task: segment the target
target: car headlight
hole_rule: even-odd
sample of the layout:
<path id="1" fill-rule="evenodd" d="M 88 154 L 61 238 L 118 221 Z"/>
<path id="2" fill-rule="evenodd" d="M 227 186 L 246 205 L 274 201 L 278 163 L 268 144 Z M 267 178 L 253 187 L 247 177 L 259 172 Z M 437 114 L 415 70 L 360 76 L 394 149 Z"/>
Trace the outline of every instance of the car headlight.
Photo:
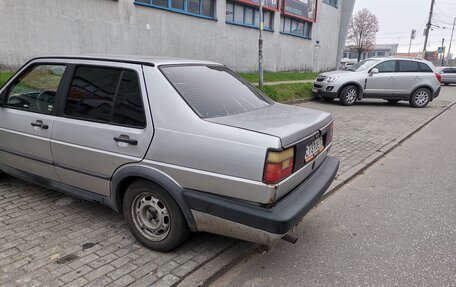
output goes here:
<path id="1" fill-rule="evenodd" d="M 326 81 L 328 83 L 334 82 L 339 79 L 338 78 L 337 76 L 336 76 L 331 76 L 327 78 Z"/>

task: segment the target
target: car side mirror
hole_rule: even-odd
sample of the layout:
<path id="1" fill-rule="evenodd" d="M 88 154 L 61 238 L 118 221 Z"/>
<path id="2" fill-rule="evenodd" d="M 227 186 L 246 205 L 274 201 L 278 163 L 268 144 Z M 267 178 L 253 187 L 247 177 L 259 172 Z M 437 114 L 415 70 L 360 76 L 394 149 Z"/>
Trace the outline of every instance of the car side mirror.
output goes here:
<path id="1" fill-rule="evenodd" d="M 378 74 L 379 72 L 380 71 L 376 68 L 374 68 L 370 71 L 369 75 L 371 76 L 375 74 Z"/>

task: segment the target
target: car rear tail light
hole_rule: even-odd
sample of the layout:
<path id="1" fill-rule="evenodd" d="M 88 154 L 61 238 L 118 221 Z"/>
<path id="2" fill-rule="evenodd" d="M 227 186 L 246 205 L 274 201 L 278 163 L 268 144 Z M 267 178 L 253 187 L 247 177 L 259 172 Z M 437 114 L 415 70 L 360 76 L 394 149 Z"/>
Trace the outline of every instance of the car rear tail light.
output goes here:
<path id="1" fill-rule="evenodd" d="M 279 182 L 285 178 L 291 175 L 293 170 L 294 152 L 294 148 L 290 148 L 281 152 L 269 151 L 267 155 L 264 173 L 264 182 L 268 184 L 274 184 Z"/>
<path id="2" fill-rule="evenodd" d="M 441 74 L 439 73 L 435 73 L 435 75 L 438 81 L 441 82 Z"/>
<path id="3" fill-rule="evenodd" d="M 329 127 L 327 132 L 326 139 L 326 146 L 328 146 L 333 140 L 334 126 L 334 122 L 332 122 Z"/>

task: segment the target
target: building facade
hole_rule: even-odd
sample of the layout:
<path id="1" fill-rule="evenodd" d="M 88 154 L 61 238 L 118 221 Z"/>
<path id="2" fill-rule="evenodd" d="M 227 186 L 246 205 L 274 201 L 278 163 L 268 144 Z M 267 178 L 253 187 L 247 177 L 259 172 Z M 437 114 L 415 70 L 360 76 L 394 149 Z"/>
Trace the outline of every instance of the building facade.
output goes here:
<path id="1" fill-rule="evenodd" d="M 238 71 L 256 71 L 258 64 L 258 51 L 259 17 L 258 0 L 76 0 L 51 0 L 33 1 L 1 0 L 0 5 L 0 17 L 2 25 L 0 31 L 0 65 L 13 68 L 19 66 L 32 57 L 53 54 L 127 54 L 193 58 L 221 62 Z M 264 0 L 264 65 L 266 70 L 274 71 L 289 70 L 311 70 L 318 71 L 334 69 L 340 60 L 355 0 Z"/>
<path id="2" fill-rule="evenodd" d="M 388 57 L 393 56 L 397 54 L 398 46 L 398 44 L 378 44 L 373 46 L 367 51 L 361 54 L 361 60 L 368 59 L 366 58 L 383 57 Z M 343 58 L 354 59 L 358 59 L 358 52 L 353 50 L 349 47 L 345 47 L 345 49 L 343 53 Z"/>

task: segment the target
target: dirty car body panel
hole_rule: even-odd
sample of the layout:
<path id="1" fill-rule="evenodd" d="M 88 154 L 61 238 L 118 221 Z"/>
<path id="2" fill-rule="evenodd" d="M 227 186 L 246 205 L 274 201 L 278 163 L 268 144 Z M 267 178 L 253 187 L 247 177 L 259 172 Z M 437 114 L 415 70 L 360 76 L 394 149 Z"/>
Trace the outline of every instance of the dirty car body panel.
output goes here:
<path id="1" fill-rule="evenodd" d="M 191 231 L 206 231 L 255 242 L 270 243 L 286 234 L 320 199 L 335 177 L 339 164 L 338 160 L 328 155 L 332 145 L 333 120 L 330 114 L 305 108 L 275 103 L 224 66 L 214 62 L 152 57 L 126 56 L 61 56 L 36 58 L 26 64 L 1 90 L 0 118 L 9 118 L 11 114 L 24 114 L 25 126 L 11 127 L 6 120 L 0 122 L 0 132 L 14 135 L 0 138 L 0 169 L 13 175 L 68 194 L 104 204 L 119 212 L 125 210 L 124 201 L 129 186 L 139 178 L 154 183 L 171 196 L 181 211 Z M 48 109 L 52 111 L 48 116 L 8 105 L 7 101 L 13 84 L 21 79 L 21 72 L 41 63 L 54 63 L 67 66 L 57 92 Z M 115 99 L 119 96 L 126 72 L 137 76 L 139 100 L 133 103 L 127 98 L 122 105 L 136 111 L 141 106 L 145 125 L 121 124 L 115 122 L 113 113 L 106 112 L 106 96 L 111 89 Z M 50 122 L 42 136 L 32 135 L 40 144 L 40 153 L 47 161 L 37 161 L 37 156 L 25 155 L 11 150 L 12 141 L 30 125 L 28 121 Z M 80 66 L 107 69 L 120 78 L 117 87 L 107 86 L 94 97 L 96 88 L 76 76 Z M 82 90 L 90 91 L 91 98 L 70 111 L 67 107 L 71 101 L 78 103 L 84 95 Z M 78 114 L 94 108 L 97 102 L 97 119 L 78 118 Z M 30 164 L 13 164 L 12 157 L 17 157 L 19 161 L 29 160 Z M 273 177 L 280 173 L 280 178 L 270 182 L 271 172 Z M 31 126 L 30 134 L 38 130 Z M 47 169 L 41 169 L 36 165 L 44 165 Z"/>

